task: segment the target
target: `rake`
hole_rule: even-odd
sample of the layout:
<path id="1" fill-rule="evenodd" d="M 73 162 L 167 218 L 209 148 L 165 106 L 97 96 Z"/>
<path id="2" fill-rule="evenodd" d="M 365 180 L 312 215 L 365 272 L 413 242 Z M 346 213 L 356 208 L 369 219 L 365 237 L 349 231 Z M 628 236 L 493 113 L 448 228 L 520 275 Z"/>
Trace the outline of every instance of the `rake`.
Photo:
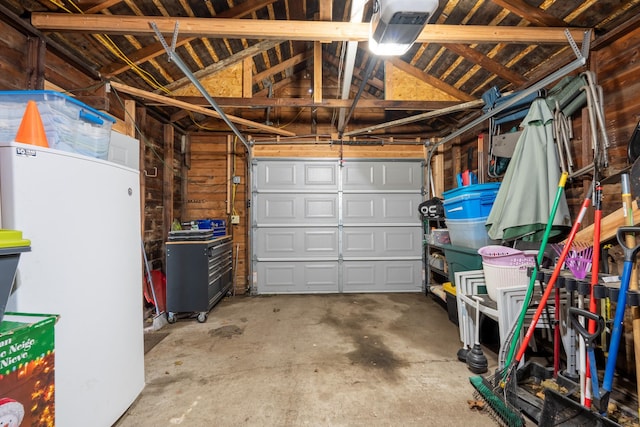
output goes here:
<path id="1" fill-rule="evenodd" d="M 575 278 L 579 280 L 583 280 L 591 269 L 594 252 L 593 247 L 591 243 L 575 241 L 571 243 L 565 259 L 564 266 L 570 270 Z M 576 350 L 575 346 L 576 336 L 572 322 L 567 321 L 566 341 L 564 342 L 567 353 L 567 361 L 565 375 L 569 378 L 574 378 L 579 377 L 581 393 L 581 401 L 585 395 L 584 384 L 584 378 L 586 374 L 585 347 L 584 342 L 579 342 L 580 351 L 579 368 L 576 365 Z M 560 323 L 559 310 L 556 310 L 556 325 L 554 337 L 554 374 L 558 374 L 560 361 Z M 567 314 L 571 309 L 575 302 L 574 287 L 569 291 L 569 297 L 567 307 Z M 565 244 L 551 244 L 558 257 L 565 248 Z M 584 296 L 580 295 L 578 302 L 578 308 L 584 308 Z M 560 301 L 559 288 L 556 288 L 556 305 L 558 308 Z M 566 289 L 570 290 L 568 284 Z M 569 319 L 568 313 L 566 318 Z"/>
<path id="2" fill-rule="evenodd" d="M 517 366 L 522 360 L 542 312 L 555 285 L 568 252 L 576 234 L 581 225 L 581 221 L 591 203 L 591 196 L 594 190 L 593 182 L 586 195 L 576 219 L 566 240 L 568 245 L 563 248 L 558 261 L 535 311 L 531 322 L 518 346 L 518 340 L 531 297 L 537 273 L 537 265 L 533 272 L 530 285 L 527 291 L 518 322 L 513 330 L 509 344 L 510 350 L 504 368 L 497 371 L 492 380 L 473 378 L 469 379 L 477 392 L 485 399 L 494 413 L 500 417 L 500 421 L 509 426 L 523 426 L 524 422 L 522 416 L 508 400 L 517 398 L 517 381 L 516 374 Z M 555 214 L 556 203 L 554 202 L 549 222 L 541 243 L 539 258 L 548 240 L 548 231 L 551 227 L 551 223 Z M 561 193 L 568 174 L 563 172 L 556 195 L 556 202 Z"/>
<path id="3" fill-rule="evenodd" d="M 515 374 L 512 364 L 515 348 L 523 326 L 528 306 L 531 300 L 538 268 L 542 261 L 545 249 L 561 197 L 563 193 L 568 174 L 563 172 L 559 181 L 555 198 L 543 236 L 535 266 L 532 273 L 531 278 L 519 317 L 512 331 L 512 340 L 505 368 L 497 371 L 493 378 L 489 379 L 480 376 L 470 377 L 470 382 L 476 391 L 476 396 L 486 401 L 492 413 L 501 424 L 511 427 L 517 427 L 524 426 L 524 420 L 522 414 L 509 401 L 508 394 L 514 391 L 509 389 L 504 385 L 513 384 L 513 381 L 507 381 L 507 377 Z"/>
<path id="4" fill-rule="evenodd" d="M 575 278 L 581 280 L 586 277 L 591 268 L 593 253 L 593 247 L 591 243 L 583 242 L 573 242 L 569 250 L 565 259 L 565 266 L 571 271 Z M 560 243 L 551 245 L 555 252 L 559 256 L 564 248 L 564 244 Z"/>

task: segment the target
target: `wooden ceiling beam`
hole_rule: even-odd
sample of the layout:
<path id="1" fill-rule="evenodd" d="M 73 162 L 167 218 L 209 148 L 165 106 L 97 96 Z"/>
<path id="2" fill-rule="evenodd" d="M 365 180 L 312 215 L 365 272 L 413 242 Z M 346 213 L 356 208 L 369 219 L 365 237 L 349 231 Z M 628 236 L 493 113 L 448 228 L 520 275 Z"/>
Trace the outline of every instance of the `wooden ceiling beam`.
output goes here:
<path id="1" fill-rule="evenodd" d="M 370 23 L 237 19 L 201 18 L 149 16 L 101 15 L 75 15 L 56 13 L 38 12 L 31 15 L 32 26 L 46 31 L 141 35 L 155 33 L 149 24 L 154 21 L 160 32 L 166 35 L 173 35 L 176 22 L 179 22 L 179 34 L 184 37 L 198 37 L 285 40 L 302 40 L 328 42 L 337 41 L 367 41 L 369 34 Z M 417 39 L 417 43 L 462 43 L 466 44 L 487 43 L 512 43 L 564 44 L 568 41 L 562 28 L 456 25 L 428 24 Z M 574 39 L 581 40 L 584 34 L 584 29 L 569 29 Z"/>
<path id="2" fill-rule="evenodd" d="M 241 18 L 254 12 L 275 2 L 277 0 L 258 0 L 250 2 L 246 2 L 218 14 L 216 18 Z M 134 64 L 138 65 L 148 61 L 166 52 L 160 42 L 156 42 L 128 55 L 129 60 Z M 132 67 L 120 61 L 116 61 L 101 68 L 100 73 L 107 77 L 112 77 L 128 70 Z M 176 46 L 181 46 L 197 38 L 198 37 L 182 37 L 177 40 Z M 171 37 L 166 37 L 167 45 L 171 45 Z"/>
<path id="3" fill-rule="evenodd" d="M 462 101 L 472 101 L 476 99 L 468 94 L 417 68 L 409 64 L 398 58 L 387 58 L 388 61 L 397 68 L 442 91 Z"/>
<path id="4" fill-rule="evenodd" d="M 492 0 L 492 2 L 504 8 L 537 26 L 544 27 L 565 27 L 568 25 L 562 20 L 537 7 L 532 6 L 521 0 Z"/>
<path id="5" fill-rule="evenodd" d="M 326 98 L 316 102 L 311 98 L 271 97 L 273 98 L 263 97 L 244 98 L 236 97 L 214 97 L 215 101 L 220 107 L 229 108 L 257 108 L 280 107 L 306 107 L 329 108 L 347 108 L 351 106 L 352 100 L 348 99 Z M 375 108 L 387 110 L 418 111 L 426 111 L 437 110 L 460 104 L 456 101 L 440 101 L 414 100 L 410 101 L 367 99 L 362 98 L 358 103 L 356 109 L 371 109 Z M 178 96 L 172 98 L 180 101 L 199 106 L 210 106 L 203 96 Z M 154 103 L 148 103 L 150 106 Z"/>
<path id="6" fill-rule="evenodd" d="M 221 115 L 211 109 L 193 105 L 164 96 L 132 87 L 116 82 L 110 82 L 111 87 L 117 91 L 170 106 L 175 107 L 205 115 L 211 117 L 221 119 Z M 286 136 L 295 136 L 295 133 L 258 123 L 238 117 L 227 115 L 227 117 L 232 123 L 251 127 L 268 133 Z"/>
<path id="7" fill-rule="evenodd" d="M 447 49 L 465 58 L 492 73 L 517 86 L 525 84 L 527 79 L 496 61 L 476 50 L 466 45 L 458 44 L 444 44 L 443 46 Z"/>
<path id="8" fill-rule="evenodd" d="M 365 128 L 352 130 L 343 134 L 346 136 L 358 135 L 386 128 L 404 125 L 421 121 L 431 118 L 445 116 L 450 113 L 480 108 L 484 104 L 483 100 L 474 100 L 467 102 L 458 104 L 414 116 L 409 117 L 375 125 Z"/>

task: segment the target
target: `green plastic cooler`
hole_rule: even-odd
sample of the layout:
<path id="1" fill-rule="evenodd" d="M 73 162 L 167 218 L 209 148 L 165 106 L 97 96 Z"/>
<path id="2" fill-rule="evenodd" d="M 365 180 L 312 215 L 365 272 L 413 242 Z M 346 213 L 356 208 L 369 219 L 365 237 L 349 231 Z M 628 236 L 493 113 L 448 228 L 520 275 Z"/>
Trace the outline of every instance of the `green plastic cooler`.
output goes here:
<path id="1" fill-rule="evenodd" d="M 0 322 L 2 321 L 5 312 L 7 301 L 12 289 L 21 252 L 30 252 L 30 240 L 22 239 L 22 231 L 12 230 L 6 230 L 0 229 Z"/>

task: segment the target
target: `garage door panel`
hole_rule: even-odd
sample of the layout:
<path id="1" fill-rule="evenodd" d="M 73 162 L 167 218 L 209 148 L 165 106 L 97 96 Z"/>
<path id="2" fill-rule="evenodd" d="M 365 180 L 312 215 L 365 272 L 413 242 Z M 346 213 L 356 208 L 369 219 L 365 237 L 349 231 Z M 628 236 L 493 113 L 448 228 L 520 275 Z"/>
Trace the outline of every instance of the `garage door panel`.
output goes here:
<path id="1" fill-rule="evenodd" d="M 383 192 L 397 191 L 406 192 L 420 192 L 422 188 L 422 163 L 414 162 L 365 162 L 346 162 L 343 168 L 342 181 L 343 190 L 346 192 L 354 191 Z"/>
<path id="2" fill-rule="evenodd" d="M 391 292 L 420 292 L 422 288 L 422 224 L 418 210 L 422 198 L 422 160 L 366 160 L 350 159 L 344 162 L 334 159 L 292 159 L 258 158 L 253 162 L 252 213 L 252 227 L 251 242 L 255 290 L 261 294 L 292 293 Z"/>
<path id="3" fill-rule="evenodd" d="M 375 224 L 414 225 L 421 225 L 420 221 L 418 207 L 422 201 L 422 197 L 419 193 L 414 194 L 372 193 L 348 193 L 343 195 L 343 221 L 344 225 Z"/>
<path id="4" fill-rule="evenodd" d="M 262 193 L 256 196 L 257 210 L 256 208 L 257 226 L 287 225 L 285 226 L 308 225 L 318 225 L 337 226 L 338 222 L 338 199 L 336 194 L 300 194 L 288 193 L 282 194 Z"/>
<path id="5" fill-rule="evenodd" d="M 333 228 L 259 228 L 256 233 L 254 245 L 256 245 L 256 256 L 259 260 L 288 258 L 289 259 L 333 259 L 337 260 L 339 252 L 338 230 Z"/>
<path id="6" fill-rule="evenodd" d="M 316 162 L 294 161 L 260 161 L 257 165 L 256 186 L 258 191 L 299 191 L 302 189 L 307 192 L 318 191 L 328 191 L 332 190 L 337 191 L 338 187 L 338 166 L 336 162 Z"/>
<path id="7" fill-rule="evenodd" d="M 338 282 L 338 262 L 271 262 L 267 261 L 258 263 L 256 278 L 258 282 L 258 287 L 261 293 L 339 293 Z"/>
<path id="8" fill-rule="evenodd" d="M 422 290 L 422 260 L 390 261 L 344 261 L 343 263 L 343 292 L 417 292 Z"/>
<path id="9" fill-rule="evenodd" d="M 342 252 L 345 259 L 351 257 L 413 257 L 420 255 L 420 251 L 422 247 L 422 241 L 419 227 L 343 227 L 343 241 Z"/>

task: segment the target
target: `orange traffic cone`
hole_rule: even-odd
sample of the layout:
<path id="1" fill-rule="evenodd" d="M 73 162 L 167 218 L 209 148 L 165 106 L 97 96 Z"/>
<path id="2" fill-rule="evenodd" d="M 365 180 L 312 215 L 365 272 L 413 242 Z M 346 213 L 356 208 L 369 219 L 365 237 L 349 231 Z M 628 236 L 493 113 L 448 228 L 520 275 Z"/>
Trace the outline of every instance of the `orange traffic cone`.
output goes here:
<path id="1" fill-rule="evenodd" d="M 43 123 L 35 101 L 31 100 L 28 103 L 15 139 L 16 142 L 25 143 L 43 147 L 49 147 L 48 141 L 44 129 Z"/>

